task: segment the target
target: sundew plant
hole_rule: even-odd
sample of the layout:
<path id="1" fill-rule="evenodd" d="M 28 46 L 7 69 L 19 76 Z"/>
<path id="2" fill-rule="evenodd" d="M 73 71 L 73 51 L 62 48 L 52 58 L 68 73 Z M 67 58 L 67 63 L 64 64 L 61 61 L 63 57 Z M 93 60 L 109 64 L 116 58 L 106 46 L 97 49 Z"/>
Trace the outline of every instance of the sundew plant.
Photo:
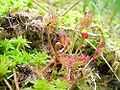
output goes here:
<path id="1" fill-rule="evenodd" d="M 120 7 L 120 0 L 66 0 L 0 0 L 0 90 L 103 90 L 119 90 L 120 88 L 120 45 L 119 41 L 120 35 L 120 20 L 119 22 L 120 15 L 119 11 Z"/>

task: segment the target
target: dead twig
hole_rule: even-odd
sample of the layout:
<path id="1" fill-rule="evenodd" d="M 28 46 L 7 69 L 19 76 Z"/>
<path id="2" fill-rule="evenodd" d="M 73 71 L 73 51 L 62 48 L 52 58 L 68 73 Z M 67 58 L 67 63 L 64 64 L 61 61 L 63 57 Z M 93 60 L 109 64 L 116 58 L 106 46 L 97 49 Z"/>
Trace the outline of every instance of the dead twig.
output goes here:
<path id="1" fill-rule="evenodd" d="M 107 61 L 103 55 L 102 53 L 101 56 L 102 58 L 108 66 L 115 76 L 120 83 L 120 79 L 119 78 L 112 68 Z"/>
<path id="2" fill-rule="evenodd" d="M 107 61 L 103 55 L 103 53 L 100 54 L 102 55 L 100 55 L 102 59 L 103 59 L 110 69 L 115 76 L 120 83 L 120 79 L 119 78 L 112 68 Z M 86 39 L 85 41 L 89 44 L 96 50 L 98 49 L 90 42 Z"/>
<path id="3" fill-rule="evenodd" d="M 49 11 L 40 5 L 36 0 L 32 0 L 33 4 L 34 3 L 41 8 L 48 13 L 50 13 L 50 11 Z"/>
<path id="4" fill-rule="evenodd" d="M 8 86 L 9 90 L 13 90 L 6 78 L 4 78 L 4 81 L 7 86 Z"/>
<path id="5" fill-rule="evenodd" d="M 62 12 L 64 13 L 60 16 L 63 16 L 67 13 L 78 4 L 81 0 L 79 0 L 70 7 L 66 10 L 64 11 L 66 12 Z"/>
<path id="6" fill-rule="evenodd" d="M 13 69 L 14 82 L 15 82 L 16 90 L 20 90 L 17 77 L 15 70 Z"/>

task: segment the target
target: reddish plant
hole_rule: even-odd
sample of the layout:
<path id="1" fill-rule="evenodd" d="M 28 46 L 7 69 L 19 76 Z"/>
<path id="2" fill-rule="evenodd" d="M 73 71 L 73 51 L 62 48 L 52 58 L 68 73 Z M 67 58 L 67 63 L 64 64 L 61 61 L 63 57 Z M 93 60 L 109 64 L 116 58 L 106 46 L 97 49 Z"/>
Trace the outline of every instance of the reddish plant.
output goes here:
<path id="1" fill-rule="evenodd" d="M 52 13 L 50 16 L 50 26 L 49 24 L 50 28 L 50 34 L 53 34 L 54 32 L 55 25 L 56 23 L 55 17 Z"/>
<path id="2" fill-rule="evenodd" d="M 55 57 L 57 57 L 57 53 L 56 53 L 51 41 L 51 35 L 53 35 L 55 30 L 56 18 L 54 14 L 48 14 L 48 20 L 47 25 L 48 29 L 47 27 L 48 31 L 48 41 L 49 47 L 50 47 L 52 52 Z"/>
<path id="3" fill-rule="evenodd" d="M 58 49 L 58 50 L 62 48 L 62 44 L 59 42 L 58 41 L 55 45 L 56 49 Z"/>
<path id="4" fill-rule="evenodd" d="M 51 41 L 51 37 L 49 37 L 53 35 L 53 33 L 56 34 L 55 31 L 55 23 L 56 25 L 55 17 L 52 15 L 50 15 L 48 27 L 49 31 L 48 29 L 48 42 L 50 46 L 50 49 L 53 51 L 54 55 L 53 53 L 54 57 L 53 55 L 53 61 L 50 62 L 47 67 L 52 68 L 53 71 L 53 67 L 57 68 L 57 64 L 60 64 L 66 68 L 68 76 L 69 81 L 70 80 L 71 72 L 73 72 L 75 71 L 71 71 L 77 68 L 78 69 L 79 67 L 75 67 L 76 64 L 76 66 L 79 65 L 81 67 L 84 67 L 89 61 L 90 60 L 91 60 L 90 56 L 86 55 L 84 54 L 86 53 L 79 55 L 79 53 L 81 48 L 84 49 L 85 49 L 85 45 L 82 45 L 85 39 L 87 39 L 89 36 L 88 32 L 85 32 L 85 31 L 81 33 L 81 31 L 85 28 L 89 28 L 90 24 L 91 24 L 93 19 L 93 15 L 89 12 L 88 12 L 81 21 L 80 24 L 80 30 L 79 34 L 81 34 L 82 38 L 76 50 L 76 47 L 74 51 L 73 50 L 74 46 L 73 46 L 75 42 L 79 39 L 78 38 L 74 36 L 73 38 L 73 42 L 72 43 L 72 38 L 70 38 L 68 34 L 64 32 L 60 32 L 60 33 L 56 35 L 56 42 L 55 40 L 53 45 L 52 45 Z M 101 43 L 100 45 L 98 45 L 97 49 L 92 59 L 94 59 L 98 58 L 101 54 L 103 46 Z M 48 69 L 49 68 L 45 68 L 45 70 L 43 72 Z M 72 73 L 76 76 L 78 76 L 74 73 Z M 53 46 L 54 44 L 56 46 Z M 60 53 L 57 52 L 60 51 Z M 52 75 L 51 76 L 52 78 Z"/>
<path id="5" fill-rule="evenodd" d="M 80 27 L 79 25 L 80 30 L 83 30 L 85 28 L 89 28 L 89 27 L 92 22 L 94 17 L 93 16 L 91 13 L 92 12 L 87 12 L 84 17 L 80 22 Z"/>
<path id="6" fill-rule="evenodd" d="M 82 38 L 81 41 L 75 52 L 74 56 L 76 56 L 78 52 L 79 51 L 84 40 L 88 38 L 89 34 L 86 32 L 82 32 L 81 36 L 82 34 Z M 83 46 L 82 46 L 83 49 L 85 47 Z"/>
<path id="7" fill-rule="evenodd" d="M 66 49 L 70 46 L 71 42 L 71 39 L 66 33 L 62 32 L 58 35 L 60 36 L 60 40 L 64 48 L 65 49 Z"/>
<path id="8" fill-rule="evenodd" d="M 99 44 L 95 53 L 94 55 L 93 53 L 93 58 L 95 59 L 99 57 L 101 55 L 103 47 L 103 44 Z"/>
<path id="9" fill-rule="evenodd" d="M 71 68 L 72 68 L 73 64 L 73 60 L 68 57 L 64 55 L 59 57 L 60 62 L 64 64 L 66 67 Z"/>
<path id="10" fill-rule="evenodd" d="M 89 56 L 85 55 L 81 55 L 83 56 L 80 56 L 73 58 L 72 57 L 70 58 L 66 56 L 60 56 L 60 58 L 59 58 L 62 63 L 65 63 L 65 66 L 69 68 L 72 68 L 75 62 L 80 62 L 86 64 L 89 60 L 90 59 Z"/>
<path id="11" fill-rule="evenodd" d="M 82 32 L 81 36 L 82 34 L 82 40 L 83 40 L 87 39 L 89 35 L 88 32 Z"/>
<path id="12" fill-rule="evenodd" d="M 77 61 L 81 62 L 85 64 L 89 61 L 90 57 L 87 55 L 83 55 L 78 57 L 77 58 L 76 56 L 75 61 Z"/>
<path id="13" fill-rule="evenodd" d="M 82 45 L 81 48 L 84 49 L 85 47 L 85 45 Z"/>

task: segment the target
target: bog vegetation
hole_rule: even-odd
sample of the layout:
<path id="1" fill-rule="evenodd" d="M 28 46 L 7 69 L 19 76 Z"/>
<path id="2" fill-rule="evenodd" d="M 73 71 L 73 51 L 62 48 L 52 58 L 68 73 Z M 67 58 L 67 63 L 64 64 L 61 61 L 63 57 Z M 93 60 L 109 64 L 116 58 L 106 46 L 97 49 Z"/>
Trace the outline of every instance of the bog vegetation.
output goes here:
<path id="1" fill-rule="evenodd" d="M 120 90 L 120 36 L 120 20 L 119 22 L 120 14 L 120 0 L 58 0 L 0 0 L 0 62 L 0 90 Z"/>

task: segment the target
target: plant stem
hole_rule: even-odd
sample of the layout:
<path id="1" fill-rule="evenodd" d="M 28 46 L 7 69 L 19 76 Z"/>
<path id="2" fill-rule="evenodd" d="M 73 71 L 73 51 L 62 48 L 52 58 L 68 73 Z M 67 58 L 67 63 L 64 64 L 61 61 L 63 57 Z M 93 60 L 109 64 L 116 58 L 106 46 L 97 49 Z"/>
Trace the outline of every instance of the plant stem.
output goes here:
<path id="1" fill-rule="evenodd" d="M 33 4 L 34 3 L 41 8 L 48 13 L 50 13 L 50 11 L 49 11 L 40 5 L 36 0 L 32 0 Z"/>
<path id="2" fill-rule="evenodd" d="M 76 56 L 81 47 L 83 40 L 81 39 L 80 43 L 75 52 L 74 56 Z"/>
<path id="3" fill-rule="evenodd" d="M 53 53 L 56 58 L 57 56 L 57 55 L 55 51 L 51 42 L 50 33 L 50 29 L 48 27 L 48 42 L 50 46 L 50 48 L 51 48 Z M 51 27 L 50 26 L 50 28 L 51 28 Z"/>
<path id="4" fill-rule="evenodd" d="M 44 72 L 47 68 L 48 70 L 48 66 L 49 67 L 56 62 L 54 61 L 56 60 L 52 60 L 47 66 L 43 68 L 43 70 Z"/>
<path id="5" fill-rule="evenodd" d="M 67 13 L 73 8 L 75 7 L 73 6 L 75 6 L 82 0 L 79 0 L 75 3 L 64 12 L 61 16 L 63 16 Z"/>
<path id="6" fill-rule="evenodd" d="M 108 66 L 115 76 L 120 83 L 120 79 L 114 71 L 107 61 L 103 55 L 102 53 L 101 56 L 102 58 Z"/>
<path id="7" fill-rule="evenodd" d="M 75 34 L 75 37 L 72 43 L 62 54 L 63 55 L 67 53 L 72 46 L 74 46 L 75 41 L 77 40 L 77 36 Z"/>
<path id="8" fill-rule="evenodd" d="M 16 88 L 16 90 L 20 90 L 17 77 L 15 70 L 13 69 L 14 80 Z"/>
<path id="9" fill-rule="evenodd" d="M 4 81 L 7 86 L 8 86 L 9 90 L 13 90 L 8 81 L 6 81 L 8 80 L 4 78 Z"/>
<path id="10" fill-rule="evenodd" d="M 84 67 L 82 70 L 83 73 L 85 70 L 93 59 L 92 57 Z"/>

